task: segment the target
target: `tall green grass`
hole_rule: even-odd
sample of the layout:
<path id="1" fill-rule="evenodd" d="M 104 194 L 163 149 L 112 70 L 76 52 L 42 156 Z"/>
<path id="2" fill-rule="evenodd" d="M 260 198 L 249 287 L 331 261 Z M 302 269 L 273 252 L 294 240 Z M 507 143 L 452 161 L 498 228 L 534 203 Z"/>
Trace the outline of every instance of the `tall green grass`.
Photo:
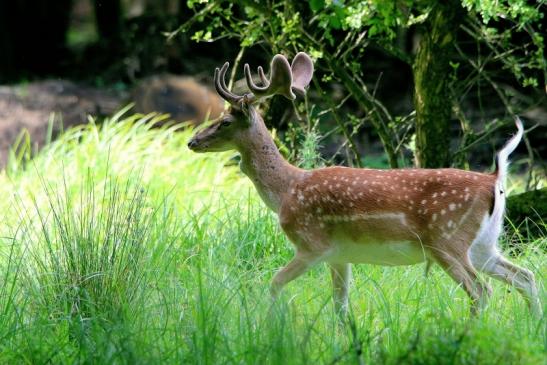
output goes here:
<path id="1" fill-rule="evenodd" d="M 151 128 L 162 117 L 136 115 L 124 118 L 121 113 L 100 126 L 93 123 L 67 132 L 29 162 L 13 164 L 0 175 L 0 271 L 0 363 L 55 364 L 164 364 L 175 363 L 208 364 L 335 364 L 385 363 L 394 364 L 541 364 L 546 354 L 545 323 L 532 318 L 519 295 L 496 283 L 490 305 L 479 318 L 469 318 L 469 303 L 463 292 L 440 269 L 434 268 L 425 280 L 423 266 L 388 268 L 362 265 L 355 267 L 351 301 L 351 323 L 341 327 L 331 307 L 329 274 L 322 266 L 290 284 L 279 302 L 271 303 L 267 286 L 274 272 L 289 260 L 292 252 L 273 215 L 258 200 L 254 191 L 232 161 L 233 153 L 198 155 L 187 150 L 186 142 L 192 132 L 174 127 Z M 539 283 L 543 285 L 546 269 L 545 238 L 525 244 L 524 252 L 515 260 L 534 271 Z"/>

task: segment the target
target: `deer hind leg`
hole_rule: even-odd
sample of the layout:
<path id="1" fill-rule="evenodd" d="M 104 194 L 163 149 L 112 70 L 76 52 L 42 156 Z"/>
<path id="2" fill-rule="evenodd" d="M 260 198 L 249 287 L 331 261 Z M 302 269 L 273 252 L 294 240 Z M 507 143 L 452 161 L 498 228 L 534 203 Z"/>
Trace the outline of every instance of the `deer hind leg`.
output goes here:
<path id="1" fill-rule="evenodd" d="M 351 278 L 351 264 L 329 264 L 331 272 L 332 281 L 333 287 L 333 294 L 335 310 L 340 317 L 345 318 L 347 314 L 348 308 L 348 302 L 349 286 Z"/>
<path id="2" fill-rule="evenodd" d="M 517 289 L 526 301 L 532 313 L 538 317 L 541 317 L 542 311 L 537 288 L 535 281 L 534 274 L 530 271 L 514 264 L 509 261 L 496 251 L 489 259 L 487 262 L 478 262 L 476 265 L 480 271 Z"/>
<path id="3" fill-rule="evenodd" d="M 534 276 L 532 272 L 526 269 L 513 264 L 501 255 L 497 247 L 497 240 L 498 234 L 490 237 L 475 240 L 471 246 L 469 252 L 469 257 L 473 265 L 480 271 L 517 289 L 525 299 L 532 313 L 540 317 L 542 311 Z"/>
<path id="4" fill-rule="evenodd" d="M 437 262 L 448 274 L 456 283 L 460 284 L 470 298 L 471 300 L 471 315 L 477 315 L 486 304 L 491 292 L 489 285 L 481 281 L 478 277 L 476 271 L 465 255 L 461 255 L 443 252 L 443 253 L 433 254 Z"/>

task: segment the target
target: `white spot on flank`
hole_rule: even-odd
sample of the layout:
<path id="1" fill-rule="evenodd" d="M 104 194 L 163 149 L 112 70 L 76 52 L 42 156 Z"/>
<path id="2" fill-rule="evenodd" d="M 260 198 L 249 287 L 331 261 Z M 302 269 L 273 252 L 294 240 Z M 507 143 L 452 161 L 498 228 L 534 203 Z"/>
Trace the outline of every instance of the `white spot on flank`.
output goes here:
<path id="1" fill-rule="evenodd" d="M 432 221 L 435 222 L 437 218 L 437 213 L 433 213 L 432 217 Z"/>
<path id="2" fill-rule="evenodd" d="M 452 194 L 456 194 L 456 190 L 452 190 L 452 192 L 451 190 Z"/>
<path id="3" fill-rule="evenodd" d="M 425 199 L 421 201 L 421 204 L 426 204 L 427 203 L 427 199 L 426 201 Z"/>
<path id="4" fill-rule="evenodd" d="M 470 191 L 469 190 L 469 188 L 467 187 L 463 190 L 466 192 Z"/>
<path id="5" fill-rule="evenodd" d="M 479 178 L 475 175 L 474 177 L 473 175 L 473 179 L 476 180 Z"/>
<path id="6" fill-rule="evenodd" d="M 466 194 L 464 198 L 465 201 L 468 201 L 470 196 L 470 194 Z"/>
<path id="7" fill-rule="evenodd" d="M 442 214 L 440 215 L 445 215 L 446 214 L 446 210 L 444 209 L 442 209 L 440 213 Z"/>
<path id="8" fill-rule="evenodd" d="M 433 203 L 433 205 L 439 204 L 438 203 L 438 202 L 436 199 Z"/>
<path id="9" fill-rule="evenodd" d="M 438 195 L 436 192 L 431 196 L 434 198 L 436 198 Z"/>
<path id="10" fill-rule="evenodd" d="M 325 221 L 342 221 L 347 220 L 347 221 L 351 220 L 353 221 L 357 220 L 380 219 L 390 219 L 399 220 L 403 225 L 407 225 L 406 218 L 406 214 L 402 213 L 392 213 L 370 214 L 355 214 L 350 216 L 346 216 L 326 215 L 324 217 Z"/>
<path id="11" fill-rule="evenodd" d="M 449 204 L 449 209 L 450 211 L 454 211 L 456 208 L 456 204 L 452 203 Z"/>
<path id="12" fill-rule="evenodd" d="M 441 194 L 442 197 L 443 195 L 443 197 L 447 195 L 447 194 L 444 190 Z"/>
<path id="13" fill-rule="evenodd" d="M 453 226 L 453 221 L 451 220 L 450 219 L 447 223 L 447 227 L 450 228 Z"/>

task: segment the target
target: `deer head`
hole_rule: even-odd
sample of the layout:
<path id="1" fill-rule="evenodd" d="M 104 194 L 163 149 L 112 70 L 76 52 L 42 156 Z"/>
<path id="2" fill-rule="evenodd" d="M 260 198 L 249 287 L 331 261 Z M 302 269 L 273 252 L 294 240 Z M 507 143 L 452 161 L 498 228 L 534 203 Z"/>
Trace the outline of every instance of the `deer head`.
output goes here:
<path id="1" fill-rule="evenodd" d="M 242 95 L 237 95 L 228 90 L 225 81 L 225 75 L 229 67 L 228 61 L 220 68 L 215 68 L 214 81 L 216 90 L 220 96 L 230 104 L 229 109 L 209 126 L 196 134 L 188 143 L 188 147 L 195 152 L 218 152 L 236 148 L 236 141 L 241 140 L 243 133 L 261 118 L 254 106 L 263 100 L 274 95 L 281 95 L 290 100 L 295 100 L 296 94 L 303 95 L 313 75 L 313 64 L 311 59 L 307 54 L 300 52 L 295 57 L 291 65 L 284 56 L 279 54 L 274 56 L 271 62 L 269 79 L 264 73 L 262 67 L 258 66 L 258 75 L 261 81 L 261 85 L 256 85 L 253 81 L 249 65 L 245 64 L 244 71 L 249 93 Z"/>

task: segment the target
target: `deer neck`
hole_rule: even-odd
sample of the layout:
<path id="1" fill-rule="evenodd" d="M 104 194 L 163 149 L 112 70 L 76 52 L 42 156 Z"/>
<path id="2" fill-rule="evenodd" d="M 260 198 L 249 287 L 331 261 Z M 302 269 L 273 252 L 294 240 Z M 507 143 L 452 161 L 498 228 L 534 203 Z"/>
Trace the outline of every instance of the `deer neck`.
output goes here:
<path id="1" fill-rule="evenodd" d="M 284 194 L 289 190 L 289 186 L 296 180 L 301 179 L 305 171 L 298 168 L 287 162 L 280 153 L 263 121 L 254 108 L 250 109 L 252 124 L 244 133 L 237 148 L 241 155 L 240 167 L 243 173 L 247 175 L 252 181 L 262 199 L 269 208 L 276 212 L 278 212 Z"/>

